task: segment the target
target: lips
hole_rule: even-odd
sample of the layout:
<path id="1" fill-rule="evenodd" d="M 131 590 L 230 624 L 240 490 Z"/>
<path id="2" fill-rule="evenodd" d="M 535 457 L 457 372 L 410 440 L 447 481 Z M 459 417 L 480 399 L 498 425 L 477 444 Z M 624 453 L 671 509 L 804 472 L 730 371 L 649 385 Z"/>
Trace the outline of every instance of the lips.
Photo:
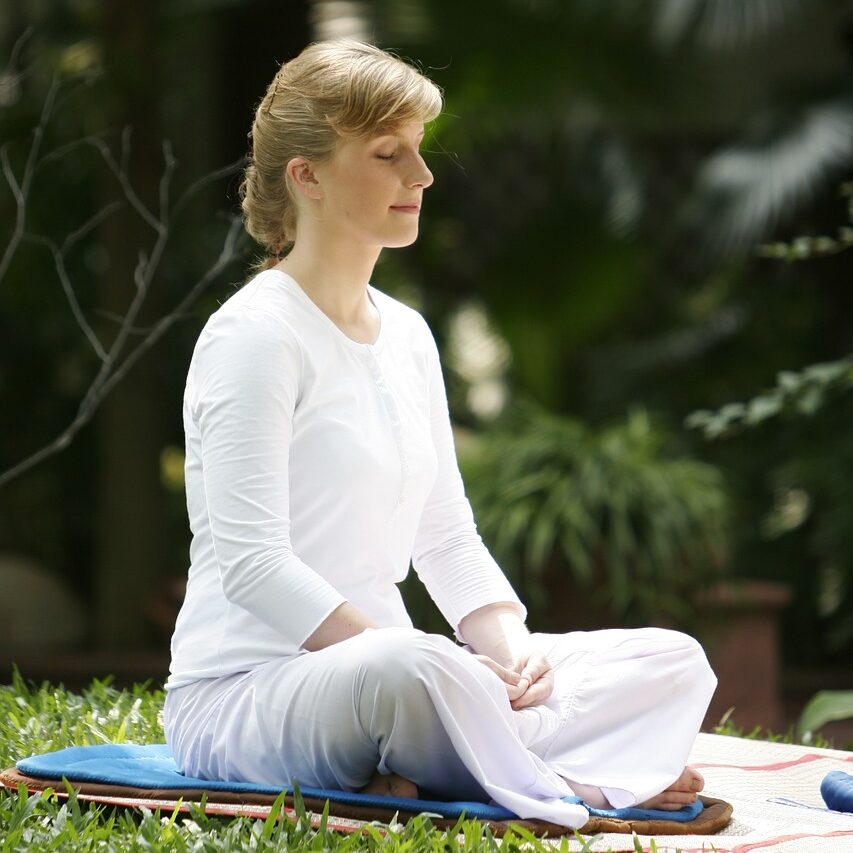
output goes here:
<path id="1" fill-rule="evenodd" d="M 416 204 L 411 205 L 406 205 L 392 206 L 391 209 L 398 210 L 402 211 L 415 212 L 419 211 L 420 206 Z"/>

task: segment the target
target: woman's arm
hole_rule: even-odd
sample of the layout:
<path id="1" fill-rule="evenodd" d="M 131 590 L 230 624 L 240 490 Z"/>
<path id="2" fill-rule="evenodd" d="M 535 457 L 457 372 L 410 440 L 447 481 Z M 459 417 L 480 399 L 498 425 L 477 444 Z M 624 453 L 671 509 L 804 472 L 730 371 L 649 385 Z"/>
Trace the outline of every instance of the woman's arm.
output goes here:
<path id="1" fill-rule="evenodd" d="M 303 647 L 309 651 L 317 651 L 357 635 L 366 629 L 378 626 L 356 607 L 348 602 L 344 602 L 328 616 L 303 644 Z"/>
<path id="2" fill-rule="evenodd" d="M 298 339 L 278 318 L 246 306 L 226 310 L 207 326 L 197 345 L 187 391 L 190 414 L 199 429 L 203 509 L 207 516 L 224 597 L 276 630 L 298 649 L 319 630 L 318 642 L 354 631 L 360 620 L 347 609 L 324 629 L 327 620 L 346 603 L 343 595 L 293 551 L 291 542 L 289 457 L 294 415 L 300 394 L 302 355 Z"/>
<path id="3" fill-rule="evenodd" d="M 431 333 L 425 324 L 428 341 L 430 404 L 430 426 L 438 462 L 436 481 L 424 507 L 414 544 L 413 565 L 435 602 L 460 639 L 470 645 L 480 660 L 504 681 L 513 709 L 544 702 L 553 690 L 553 676 L 549 662 L 535 647 L 524 623 L 526 609 L 479 536 L 458 466 L 439 354 Z"/>
<path id="4" fill-rule="evenodd" d="M 478 609 L 499 603 L 515 611 L 522 623 L 527 612 L 508 580 L 484 544 L 477 530 L 470 504 L 466 496 L 457 461 L 440 358 L 431 332 L 423 322 L 427 360 L 426 368 L 430 398 L 429 407 L 430 429 L 438 463 L 436 478 L 422 511 L 414 542 L 412 565 L 445 618 L 460 638 L 459 626 L 463 619 Z"/>

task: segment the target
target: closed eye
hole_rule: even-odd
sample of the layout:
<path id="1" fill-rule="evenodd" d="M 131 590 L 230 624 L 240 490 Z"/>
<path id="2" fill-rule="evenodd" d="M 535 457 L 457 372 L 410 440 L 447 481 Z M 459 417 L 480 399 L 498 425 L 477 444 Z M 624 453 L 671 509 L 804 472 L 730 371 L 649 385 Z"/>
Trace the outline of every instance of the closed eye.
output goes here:
<path id="1" fill-rule="evenodd" d="M 388 161 L 393 160 L 397 156 L 396 152 L 390 155 L 386 155 L 376 154 L 376 158 Z M 422 157 L 426 153 L 430 153 L 429 151 L 423 150 L 419 150 L 418 152 Z"/>

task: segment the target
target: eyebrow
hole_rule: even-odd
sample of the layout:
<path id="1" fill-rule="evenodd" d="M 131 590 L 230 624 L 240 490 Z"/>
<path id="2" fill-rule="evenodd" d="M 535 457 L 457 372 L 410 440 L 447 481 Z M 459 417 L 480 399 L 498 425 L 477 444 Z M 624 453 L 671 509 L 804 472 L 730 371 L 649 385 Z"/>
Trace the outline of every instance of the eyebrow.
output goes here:
<path id="1" fill-rule="evenodd" d="M 385 139 L 389 138 L 396 139 L 404 139 L 408 138 L 400 134 L 393 134 L 389 133 L 387 134 L 382 134 L 376 137 L 377 140 Z M 419 133 L 415 138 L 421 139 L 425 136 L 425 129 Z"/>

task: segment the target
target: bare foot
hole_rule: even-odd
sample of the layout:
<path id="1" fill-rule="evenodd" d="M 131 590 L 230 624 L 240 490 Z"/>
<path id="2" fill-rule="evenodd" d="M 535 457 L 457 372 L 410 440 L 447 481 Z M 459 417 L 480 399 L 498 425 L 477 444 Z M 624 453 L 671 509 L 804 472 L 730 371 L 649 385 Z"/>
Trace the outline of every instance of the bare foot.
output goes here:
<path id="1" fill-rule="evenodd" d="M 698 794 L 704 787 L 704 779 L 699 772 L 688 766 L 684 768 L 678 779 L 661 793 L 638 805 L 641 808 L 669 810 L 677 810 L 696 801 Z"/>
<path id="2" fill-rule="evenodd" d="M 368 784 L 358 792 L 388 796 L 418 799 L 419 794 L 417 786 L 411 781 L 393 773 L 384 775 L 376 771 Z"/>

